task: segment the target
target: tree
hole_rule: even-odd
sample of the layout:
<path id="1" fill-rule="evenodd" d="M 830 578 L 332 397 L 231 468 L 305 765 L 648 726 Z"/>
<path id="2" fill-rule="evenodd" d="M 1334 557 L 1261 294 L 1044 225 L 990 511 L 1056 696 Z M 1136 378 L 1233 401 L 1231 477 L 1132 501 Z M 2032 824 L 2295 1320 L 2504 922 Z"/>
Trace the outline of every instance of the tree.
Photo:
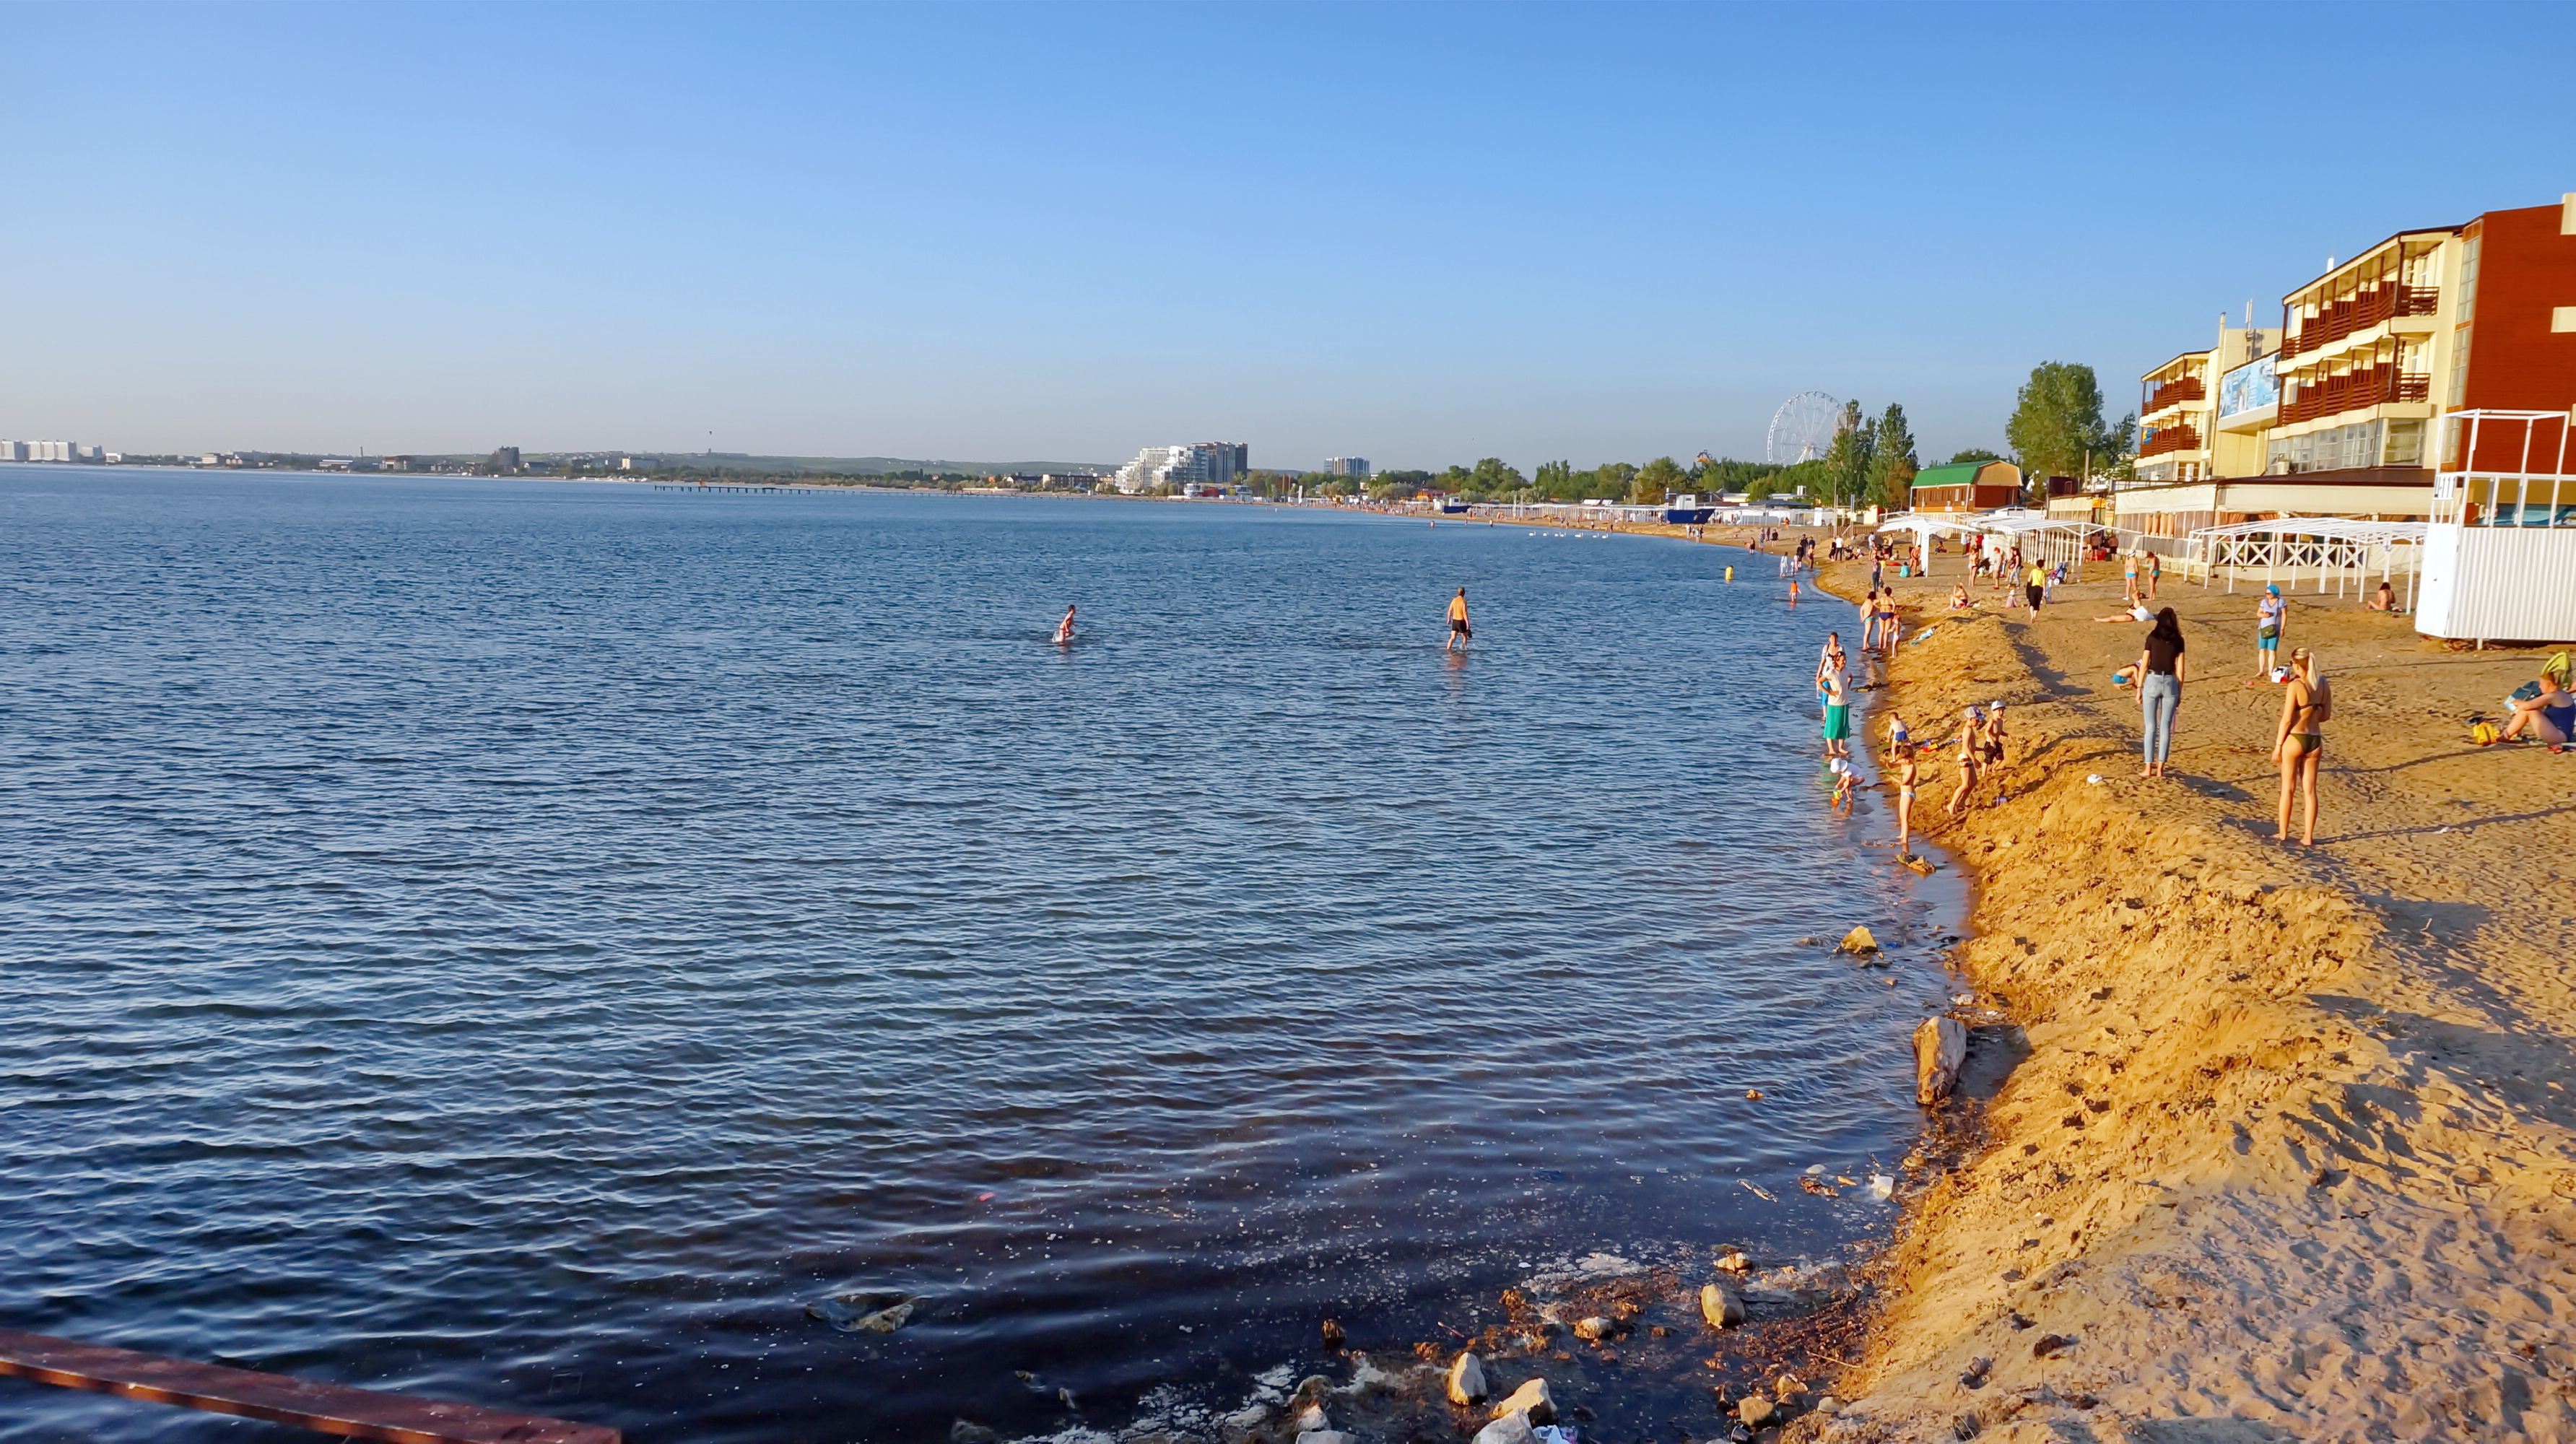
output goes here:
<path id="1" fill-rule="evenodd" d="M 1478 460 L 1471 474 L 1473 490 L 1490 495 L 1496 495 L 1521 489 L 1527 484 L 1522 475 L 1498 458 L 1489 457 Z"/>
<path id="2" fill-rule="evenodd" d="M 1532 486 L 1542 499 L 1571 500 L 1580 496 L 1569 460 L 1557 460 L 1542 463 L 1536 468 L 1532 480 Z"/>
<path id="3" fill-rule="evenodd" d="M 1857 502 L 1868 490 L 1872 466 L 1875 437 L 1874 430 L 1863 422 L 1860 402 L 1853 400 L 1845 403 L 1832 440 L 1824 457 L 1824 494 L 1837 505 L 1848 505 Z"/>
<path id="4" fill-rule="evenodd" d="M 2017 396 L 2017 407 L 2005 427 L 2006 440 L 2027 477 L 2035 483 L 2050 475 L 2082 476 L 2089 462 L 2105 468 L 2130 450 L 2135 431 L 2134 414 L 2116 426 L 2105 425 L 2101 388 L 2091 366 L 2048 361 L 2035 368 Z"/>
<path id="5" fill-rule="evenodd" d="M 1887 510 L 1905 509 L 1910 503 L 1910 484 L 1919 467 L 1914 440 L 1900 404 L 1889 404 L 1876 423 L 1870 482 L 1866 494 Z"/>
<path id="6" fill-rule="evenodd" d="M 1958 451 L 1949 458 L 1948 464 L 1984 463 L 2006 460 L 2001 454 L 1984 448 L 1972 447 Z"/>
<path id="7" fill-rule="evenodd" d="M 1638 504 L 1658 505 L 1667 500 L 1679 484 L 1687 480 L 1687 473 L 1672 457 L 1657 457 L 1637 471 L 1631 481 L 1630 499 Z"/>

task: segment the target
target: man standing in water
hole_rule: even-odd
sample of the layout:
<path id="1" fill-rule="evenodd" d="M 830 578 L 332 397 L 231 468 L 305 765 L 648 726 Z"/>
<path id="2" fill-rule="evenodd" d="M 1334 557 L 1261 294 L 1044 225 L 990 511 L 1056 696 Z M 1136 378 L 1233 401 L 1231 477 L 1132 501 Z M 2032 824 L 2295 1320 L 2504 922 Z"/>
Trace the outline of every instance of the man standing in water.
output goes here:
<path id="1" fill-rule="evenodd" d="M 1069 604 L 1067 610 L 1054 633 L 1053 642 L 1059 645 L 1070 644 L 1074 634 L 1076 606 Z"/>
<path id="2" fill-rule="evenodd" d="M 1444 650 L 1463 650 L 1472 637 L 1466 589 L 1461 587 L 1449 605 L 1447 615 L 1450 631 Z"/>

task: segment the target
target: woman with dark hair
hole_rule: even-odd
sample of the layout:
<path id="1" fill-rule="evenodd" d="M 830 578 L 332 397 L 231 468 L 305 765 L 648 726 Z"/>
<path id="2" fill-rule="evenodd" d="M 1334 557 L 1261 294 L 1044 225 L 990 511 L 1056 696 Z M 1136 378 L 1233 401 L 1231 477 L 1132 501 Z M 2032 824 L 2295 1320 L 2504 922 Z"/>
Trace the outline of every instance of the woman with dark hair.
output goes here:
<path id="1" fill-rule="evenodd" d="M 2169 605 L 2157 612 L 2155 623 L 2147 637 L 2137 667 L 2144 724 L 2144 778 L 2163 778 L 2172 743 L 2172 733 L 2187 669 L 2184 657 L 2185 645 L 2175 610 Z"/>

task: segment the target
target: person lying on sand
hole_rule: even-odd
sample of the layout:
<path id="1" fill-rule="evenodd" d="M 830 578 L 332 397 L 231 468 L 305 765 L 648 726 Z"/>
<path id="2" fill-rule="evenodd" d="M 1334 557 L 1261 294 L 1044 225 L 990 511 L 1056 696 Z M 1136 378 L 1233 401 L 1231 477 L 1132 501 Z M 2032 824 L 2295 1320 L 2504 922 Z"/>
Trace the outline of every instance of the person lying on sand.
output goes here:
<path id="1" fill-rule="evenodd" d="M 2146 623 L 2154 621 L 2154 613 L 2141 603 L 2132 605 L 2127 611 L 2109 615 L 2094 616 L 2091 621 L 2105 623 L 2134 622 Z"/>

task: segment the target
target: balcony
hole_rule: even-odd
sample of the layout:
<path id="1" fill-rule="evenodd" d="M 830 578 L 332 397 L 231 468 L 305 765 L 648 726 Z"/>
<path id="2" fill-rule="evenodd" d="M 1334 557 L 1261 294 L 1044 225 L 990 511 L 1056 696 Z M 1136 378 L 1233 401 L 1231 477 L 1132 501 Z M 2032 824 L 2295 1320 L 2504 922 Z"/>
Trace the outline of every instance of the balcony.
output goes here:
<path id="1" fill-rule="evenodd" d="M 2313 351 L 2397 316 L 2433 316 L 2438 307 L 2438 291 L 2434 288 L 2387 284 L 2360 291 L 2351 297 L 2321 308 L 2317 315 L 2303 319 L 2296 334 L 2286 335 L 2281 346 L 2280 361 L 2284 365 L 2295 357 Z"/>
<path id="2" fill-rule="evenodd" d="M 2149 396 L 2142 414 L 2151 415 L 2173 405 L 2188 401 L 2206 400 L 2207 390 L 2204 380 L 2196 375 L 2169 382 L 2157 387 Z"/>
<path id="3" fill-rule="evenodd" d="M 2294 389 L 2281 401 L 2276 426 L 2304 422 L 2387 403 L 2427 401 L 2429 394 L 2429 376 L 2417 373 L 2405 373 L 2392 366 L 2363 368 L 2344 375 L 2313 382 L 2293 382 Z"/>
<path id="4" fill-rule="evenodd" d="M 2149 433 L 2138 449 L 2137 456 L 2141 459 L 2177 452 L 2203 450 L 2204 442 L 2194 427 L 2186 425 L 2176 425 L 2159 428 Z"/>

